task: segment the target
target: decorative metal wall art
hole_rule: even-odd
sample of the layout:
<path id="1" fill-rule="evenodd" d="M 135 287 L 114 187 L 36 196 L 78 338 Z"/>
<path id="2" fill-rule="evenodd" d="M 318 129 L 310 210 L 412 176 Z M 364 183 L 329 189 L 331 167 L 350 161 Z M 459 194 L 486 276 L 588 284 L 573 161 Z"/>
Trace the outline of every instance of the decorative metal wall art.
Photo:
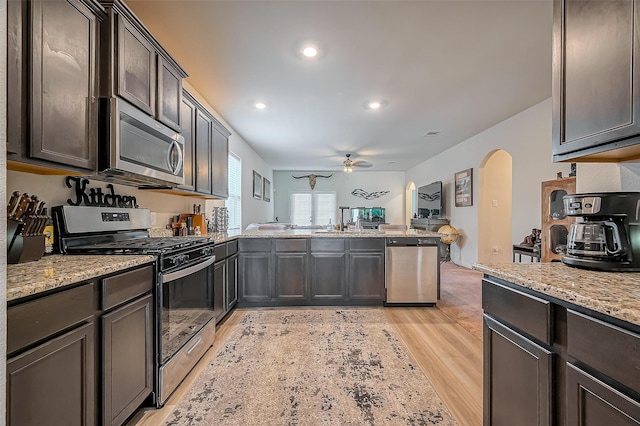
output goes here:
<path id="1" fill-rule="evenodd" d="M 370 193 L 358 188 L 359 189 L 354 189 L 351 194 L 357 197 L 363 198 L 367 200 L 371 200 L 379 198 L 390 192 L 388 191 L 380 191 L 372 192 Z"/>

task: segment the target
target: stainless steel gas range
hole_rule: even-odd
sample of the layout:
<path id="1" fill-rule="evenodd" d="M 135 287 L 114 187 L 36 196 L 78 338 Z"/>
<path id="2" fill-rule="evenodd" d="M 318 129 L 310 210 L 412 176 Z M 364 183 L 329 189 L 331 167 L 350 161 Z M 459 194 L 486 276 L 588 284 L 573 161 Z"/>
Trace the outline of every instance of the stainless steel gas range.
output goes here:
<path id="1" fill-rule="evenodd" d="M 61 206 L 52 208 L 59 249 L 63 254 L 150 254 L 156 256 L 157 283 L 155 289 L 156 309 L 155 360 L 156 370 L 155 403 L 160 408 L 192 368 L 213 343 L 215 332 L 214 299 L 214 244 L 208 237 L 175 237 L 153 238 L 149 236 L 150 214 L 149 209 L 139 209 L 69 206 Z"/>

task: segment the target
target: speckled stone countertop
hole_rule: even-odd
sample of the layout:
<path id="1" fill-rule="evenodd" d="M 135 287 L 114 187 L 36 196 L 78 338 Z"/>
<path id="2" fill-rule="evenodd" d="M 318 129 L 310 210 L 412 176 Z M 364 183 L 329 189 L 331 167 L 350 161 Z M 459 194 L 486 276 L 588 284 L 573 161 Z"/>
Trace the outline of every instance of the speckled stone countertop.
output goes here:
<path id="1" fill-rule="evenodd" d="M 550 263 L 515 263 L 493 264 L 474 264 L 473 268 L 486 274 L 548 295 L 556 298 L 633 324 L 640 325 L 640 273 L 618 273 L 591 271 L 571 267 L 559 262 Z"/>
<path id="2" fill-rule="evenodd" d="M 100 276 L 105 275 L 148 263 L 153 262 L 156 257 L 148 255 L 52 255 L 33 262 L 8 265 L 7 270 L 7 283 L 6 287 L 7 301 L 9 301 L 91 279 Z"/>
<path id="3" fill-rule="evenodd" d="M 347 232 L 304 229 L 295 229 L 293 230 L 272 230 L 266 231 L 248 230 L 225 233 L 216 232 L 207 234 L 217 243 L 221 243 L 239 238 L 367 238 L 408 237 L 436 238 L 440 238 L 440 234 L 426 231 L 409 230 L 405 232 L 369 230 L 364 230 L 359 232 L 353 231 L 345 231 Z"/>

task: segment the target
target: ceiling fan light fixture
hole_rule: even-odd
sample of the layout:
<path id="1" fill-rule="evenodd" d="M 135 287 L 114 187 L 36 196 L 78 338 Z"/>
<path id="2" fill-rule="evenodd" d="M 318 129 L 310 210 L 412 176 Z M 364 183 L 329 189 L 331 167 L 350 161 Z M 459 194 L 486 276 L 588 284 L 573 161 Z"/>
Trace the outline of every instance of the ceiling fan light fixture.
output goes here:
<path id="1" fill-rule="evenodd" d="M 352 173 L 353 171 L 353 169 L 351 165 L 345 165 L 344 170 L 343 168 L 344 173 Z"/>

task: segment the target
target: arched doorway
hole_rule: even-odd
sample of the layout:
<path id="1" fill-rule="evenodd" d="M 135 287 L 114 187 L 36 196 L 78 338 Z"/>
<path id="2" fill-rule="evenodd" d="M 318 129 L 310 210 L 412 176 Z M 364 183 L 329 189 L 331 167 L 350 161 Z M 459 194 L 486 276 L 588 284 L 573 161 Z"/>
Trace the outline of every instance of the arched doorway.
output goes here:
<path id="1" fill-rule="evenodd" d="M 405 207 L 404 212 L 405 220 L 405 224 L 409 229 L 411 225 L 411 219 L 413 215 L 417 210 L 417 194 L 415 182 L 409 181 L 405 189 Z"/>
<path id="2" fill-rule="evenodd" d="M 497 150 L 486 155 L 479 169 L 478 240 L 478 262 L 487 263 L 512 262 L 512 156 L 504 150 Z"/>

